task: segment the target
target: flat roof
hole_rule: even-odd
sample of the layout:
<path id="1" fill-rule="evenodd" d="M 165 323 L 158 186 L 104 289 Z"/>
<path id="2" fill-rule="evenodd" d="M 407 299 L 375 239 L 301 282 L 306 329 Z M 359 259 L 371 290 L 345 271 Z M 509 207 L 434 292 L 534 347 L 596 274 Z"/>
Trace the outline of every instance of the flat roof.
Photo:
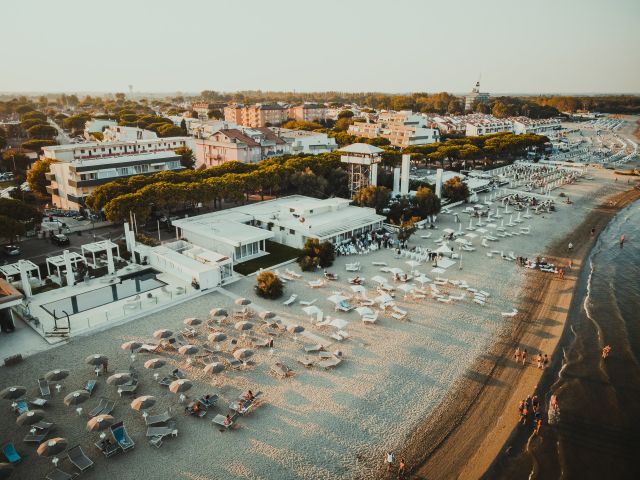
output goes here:
<path id="1" fill-rule="evenodd" d="M 254 220 L 251 216 L 234 215 L 224 216 L 218 216 L 210 214 L 205 214 L 197 216 L 173 221 L 173 225 L 183 230 L 185 236 L 188 238 L 188 232 L 203 236 L 236 247 L 246 244 L 268 239 L 274 236 L 273 232 L 242 223 Z"/>

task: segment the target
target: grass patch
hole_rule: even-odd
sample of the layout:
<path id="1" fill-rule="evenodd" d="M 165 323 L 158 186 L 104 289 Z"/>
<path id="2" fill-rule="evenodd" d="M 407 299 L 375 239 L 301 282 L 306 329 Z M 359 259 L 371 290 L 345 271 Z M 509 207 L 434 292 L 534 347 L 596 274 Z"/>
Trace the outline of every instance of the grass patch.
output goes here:
<path id="1" fill-rule="evenodd" d="M 297 258 L 299 254 L 299 250 L 288 246 L 267 240 L 265 248 L 268 254 L 258 258 L 234 265 L 234 271 L 243 275 L 247 275 L 257 271 L 262 268 L 263 269 Z"/>

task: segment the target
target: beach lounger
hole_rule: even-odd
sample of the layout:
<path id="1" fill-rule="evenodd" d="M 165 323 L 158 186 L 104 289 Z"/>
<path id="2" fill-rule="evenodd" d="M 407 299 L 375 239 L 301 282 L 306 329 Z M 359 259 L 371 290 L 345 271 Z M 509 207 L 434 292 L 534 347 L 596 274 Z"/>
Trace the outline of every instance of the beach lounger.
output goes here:
<path id="1" fill-rule="evenodd" d="M 270 342 L 270 340 L 269 339 L 259 338 L 252 338 L 251 340 L 252 344 L 256 347 L 261 347 L 265 348 L 269 346 Z"/>
<path id="2" fill-rule="evenodd" d="M 300 305 L 305 306 L 310 306 L 316 303 L 317 299 L 314 299 L 310 301 L 299 301 Z"/>
<path id="3" fill-rule="evenodd" d="M 402 320 L 406 319 L 408 314 L 406 313 L 395 312 L 391 314 L 392 318 L 396 319 L 397 320 Z"/>
<path id="4" fill-rule="evenodd" d="M 289 269 L 285 269 L 285 273 L 290 276 L 294 278 L 298 279 L 302 278 L 302 275 L 295 272 Z"/>
<path id="5" fill-rule="evenodd" d="M 57 468 L 52 471 L 47 474 L 46 473 L 45 479 L 48 480 L 70 480 L 76 478 L 79 474 L 74 472 L 73 474 L 70 474 L 61 470 Z"/>
<path id="6" fill-rule="evenodd" d="M 337 367 L 341 362 L 342 364 L 342 359 L 339 358 L 332 355 L 331 358 L 326 359 L 319 362 L 318 361 L 318 366 L 319 366 L 323 368 L 328 369 Z"/>
<path id="7" fill-rule="evenodd" d="M 160 344 L 143 344 L 138 351 L 138 353 L 157 353 L 160 348 Z"/>
<path id="8" fill-rule="evenodd" d="M 312 353 L 319 352 L 324 350 L 324 346 L 318 343 L 319 344 L 308 345 L 304 345 L 304 349 L 306 353 Z"/>
<path id="9" fill-rule="evenodd" d="M 324 286 L 324 281 L 320 279 L 316 280 L 307 282 L 307 285 L 312 288 L 320 288 Z"/>
<path id="10" fill-rule="evenodd" d="M 82 449 L 80 445 L 76 445 L 68 450 L 67 453 L 69 459 L 72 464 L 82 472 L 87 470 L 95 464 L 90 458 L 86 456 Z"/>
<path id="11" fill-rule="evenodd" d="M 297 295 L 296 294 L 292 294 L 287 300 L 283 302 L 283 305 L 286 306 L 290 306 L 294 304 L 297 299 Z"/>
<path id="12" fill-rule="evenodd" d="M 282 378 L 286 378 L 294 375 L 294 371 L 284 364 L 280 363 L 281 362 L 277 362 L 270 368 L 269 372 L 277 377 Z"/>
<path id="13" fill-rule="evenodd" d="M 177 436 L 178 432 L 175 426 L 175 422 L 173 422 L 169 425 L 161 426 L 152 426 L 147 428 L 146 437 L 153 437 L 160 436 L 158 437 L 173 436 Z"/>
<path id="14" fill-rule="evenodd" d="M 131 394 L 136 392 L 138 385 L 137 379 L 134 383 L 126 384 L 119 386 L 117 391 L 120 396 L 122 396 L 122 394 Z"/>
<path id="15" fill-rule="evenodd" d="M 34 434 L 28 434 L 23 438 L 23 442 L 26 443 L 33 443 L 38 445 L 44 441 L 49 432 L 47 431 L 38 431 Z"/>
<path id="16" fill-rule="evenodd" d="M 113 456 L 122 451 L 119 445 L 118 445 L 105 439 L 97 441 L 94 445 L 101 451 L 106 458 Z"/>
<path id="17" fill-rule="evenodd" d="M 44 378 L 39 378 L 37 381 L 41 397 L 49 397 L 51 393 L 50 390 L 50 386 L 48 381 Z"/>
<path id="18" fill-rule="evenodd" d="M 25 412 L 29 411 L 28 404 L 25 400 L 19 400 L 15 401 L 15 406 L 13 406 L 13 409 L 16 414 L 16 415 L 20 415 Z"/>
<path id="19" fill-rule="evenodd" d="M 220 431 L 224 431 L 229 429 L 233 427 L 237 418 L 238 414 L 235 414 L 231 416 L 231 420 L 229 424 L 227 425 L 226 426 L 225 421 L 226 417 L 220 414 L 217 414 L 211 422 L 221 427 Z"/>
<path id="20" fill-rule="evenodd" d="M 309 357 L 306 356 L 296 360 L 306 368 L 310 368 L 315 363 L 314 360 Z"/>
<path id="21" fill-rule="evenodd" d="M 13 443 L 9 442 L 2 446 L 1 450 L 6 459 L 9 463 L 14 464 L 19 463 L 22 459 L 22 458 L 17 451 Z"/>
<path id="22" fill-rule="evenodd" d="M 214 408 L 219 398 L 218 395 L 214 394 L 209 396 L 209 399 L 205 399 L 205 395 L 199 398 L 199 402 L 207 408 Z"/>
<path id="23" fill-rule="evenodd" d="M 104 397 L 100 397 L 98 405 L 88 413 L 90 417 L 95 417 L 101 414 L 106 407 L 108 403 L 108 399 Z"/>
<path id="24" fill-rule="evenodd" d="M 169 411 L 165 411 L 164 413 L 156 415 L 150 415 L 145 418 L 145 422 L 147 426 L 157 425 L 163 423 L 167 422 L 172 418 L 173 418 Z"/>
<path id="25" fill-rule="evenodd" d="M 125 452 L 133 448 L 134 448 L 135 444 L 131 438 L 130 438 L 122 421 L 120 421 L 112 425 L 110 428 L 112 435 L 115 441 Z"/>
<path id="26" fill-rule="evenodd" d="M 373 324 L 376 323 L 378 317 L 378 313 L 377 311 L 372 315 L 363 315 L 361 319 L 363 323 Z"/>
<path id="27" fill-rule="evenodd" d="M 95 380 L 88 380 L 85 385 L 84 388 L 88 393 L 89 391 L 90 396 L 92 395 L 95 388 L 97 384 L 97 381 Z"/>

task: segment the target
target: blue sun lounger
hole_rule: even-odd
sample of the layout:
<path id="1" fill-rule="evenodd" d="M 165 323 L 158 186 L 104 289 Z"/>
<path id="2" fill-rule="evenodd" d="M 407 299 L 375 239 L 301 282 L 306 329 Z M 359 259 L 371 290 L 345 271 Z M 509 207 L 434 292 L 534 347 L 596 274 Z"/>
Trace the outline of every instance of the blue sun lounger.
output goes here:
<path id="1" fill-rule="evenodd" d="M 13 443 L 9 442 L 2 446 L 2 452 L 5 457 L 9 463 L 14 464 L 19 463 L 22 459 L 22 458 L 17 451 Z"/>

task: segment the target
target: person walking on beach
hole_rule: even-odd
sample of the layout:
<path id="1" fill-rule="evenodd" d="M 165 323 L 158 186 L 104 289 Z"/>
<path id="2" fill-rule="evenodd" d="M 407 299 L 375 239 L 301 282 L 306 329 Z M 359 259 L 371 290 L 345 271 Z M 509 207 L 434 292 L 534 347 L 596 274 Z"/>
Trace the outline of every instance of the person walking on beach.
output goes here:
<path id="1" fill-rule="evenodd" d="M 522 352 L 522 365 L 524 366 L 526 363 L 527 351 L 525 348 Z"/>
<path id="2" fill-rule="evenodd" d="M 602 358 L 606 360 L 608 357 L 611 350 L 611 346 L 609 345 L 608 345 L 604 347 L 602 351 Z"/>
<path id="3" fill-rule="evenodd" d="M 406 470 L 406 465 L 405 460 L 402 456 L 399 463 L 398 475 L 397 473 L 397 479 L 400 480 L 405 478 Z"/>
<path id="4" fill-rule="evenodd" d="M 620 244 L 619 242 L 620 248 L 623 248 L 624 243 L 625 239 L 625 235 L 623 233 L 620 237 Z"/>
<path id="5" fill-rule="evenodd" d="M 549 362 L 549 359 L 547 354 L 544 354 L 543 363 L 543 368 L 546 368 Z"/>
<path id="6" fill-rule="evenodd" d="M 568 250 L 571 251 L 573 250 L 573 246 L 572 242 L 569 242 L 568 246 Z"/>
<path id="7" fill-rule="evenodd" d="M 537 367 L 538 369 L 542 369 L 543 365 L 543 358 L 541 354 L 539 353 L 537 357 Z"/>
<path id="8" fill-rule="evenodd" d="M 520 362 L 521 354 L 519 347 L 516 347 L 514 355 L 514 360 L 515 358 L 516 363 L 519 363 Z"/>
<path id="9" fill-rule="evenodd" d="M 392 451 L 388 451 L 386 455 L 387 472 L 390 472 L 392 468 L 394 460 L 394 455 Z"/>
<path id="10" fill-rule="evenodd" d="M 519 423 L 522 422 L 523 414 L 525 406 L 525 404 L 524 400 L 522 400 L 519 402 L 518 409 L 519 419 Z"/>
<path id="11" fill-rule="evenodd" d="M 539 417 L 536 421 L 535 425 L 535 429 L 534 431 L 535 435 L 538 435 L 541 427 L 542 425 L 542 419 L 540 418 Z"/>

